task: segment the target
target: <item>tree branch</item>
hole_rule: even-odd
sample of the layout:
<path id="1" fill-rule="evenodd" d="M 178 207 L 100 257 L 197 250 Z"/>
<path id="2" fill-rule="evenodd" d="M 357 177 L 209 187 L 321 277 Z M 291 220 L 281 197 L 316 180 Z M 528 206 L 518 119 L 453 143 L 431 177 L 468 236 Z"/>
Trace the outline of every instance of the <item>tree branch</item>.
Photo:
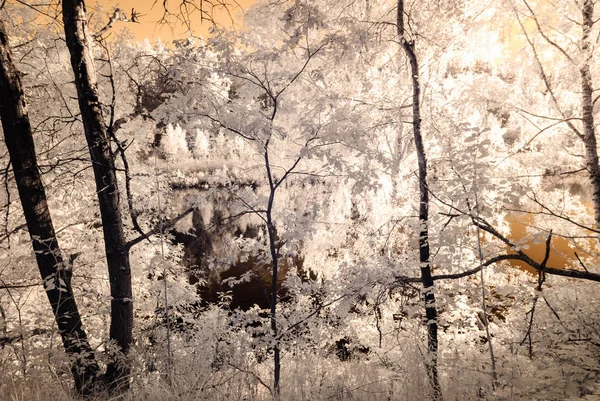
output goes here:
<path id="1" fill-rule="evenodd" d="M 144 236 L 144 233 L 138 222 L 137 215 L 133 203 L 133 196 L 131 188 L 131 175 L 128 160 L 125 153 L 125 149 L 123 145 L 118 139 L 116 135 L 115 118 L 116 92 L 112 62 L 108 48 L 103 41 L 99 41 L 106 53 L 107 57 L 107 63 L 109 68 L 109 72 L 108 76 L 112 92 L 110 107 L 110 118 L 107 130 L 110 137 L 117 147 L 118 152 L 122 161 L 125 178 L 126 193 L 128 208 L 133 227 L 137 232 Z"/>
<path id="2" fill-rule="evenodd" d="M 548 37 L 542 29 L 540 25 L 537 17 L 534 11 L 526 0 L 523 0 L 523 2 L 531 13 L 531 17 L 535 24 L 539 33 L 549 44 L 557 49 L 561 53 L 573 64 L 573 58 L 559 45 Z"/>
<path id="3" fill-rule="evenodd" d="M 515 10 L 515 14 L 520 27 L 528 43 L 531 48 L 534 55 L 535 60 L 538 65 L 542 79 L 547 90 L 556 108 L 561 116 L 568 126 L 579 138 L 583 138 L 583 135 L 567 117 L 561 108 L 555 95 L 555 94 L 540 58 L 539 57 L 537 50 L 534 44 L 526 30 L 516 9 Z"/>
<path id="4" fill-rule="evenodd" d="M 535 261 L 525 253 L 516 245 L 499 232 L 483 218 L 471 214 L 462 210 L 455 206 L 444 201 L 440 198 L 430 191 L 431 194 L 441 203 L 462 214 L 471 218 L 475 226 L 485 231 L 509 247 L 513 251 L 517 254 L 506 255 L 508 259 L 519 260 L 524 262 L 534 269 L 549 274 L 570 278 L 581 279 L 589 281 L 600 282 L 600 274 L 592 273 L 588 271 L 575 270 L 571 269 L 564 269 L 549 267 Z"/>
<path id="5" fill-rule="evenodd" d="M 7 284 L 2 280 L 0 278 L 0 290 L 8 290 L 15 289 L 28 288 L 37 287 L 43 284 L 41 283 L 43 282 L 28 283 L 8 284 Z"/>
<path id="6" fill-rule="evenodd" d="M 191 207 L 185 211 L 177 216 L 173 218 L 158 224 L 155 228 L 144 234 L 131 240 L 126 243 L 126 248 L 130 249 L 137 244 L 151 236 L 157 234 L 161 232 L 161 230 L 167 229 L 175 225 L 175 224 L 194 211 L 195 207 Z"/>
<path id="7" fill-rule="evenodd" d="M 128 22 L 130 21 L 124 13 L 120 8 L 116 8 L 114 11 L 107 24 L 95 34 L 91 35 L 97 40 L 101 39 L 102 35 L 112 28 L 112 27 L 117 21 L 121 21 Z"/>

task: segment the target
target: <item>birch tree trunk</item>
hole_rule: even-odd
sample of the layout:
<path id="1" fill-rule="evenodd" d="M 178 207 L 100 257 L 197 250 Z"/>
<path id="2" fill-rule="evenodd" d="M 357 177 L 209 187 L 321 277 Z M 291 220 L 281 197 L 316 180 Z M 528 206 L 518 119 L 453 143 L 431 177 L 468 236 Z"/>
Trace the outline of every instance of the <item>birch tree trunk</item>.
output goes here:
<path id="1" fill-rule="evenodd" d="M 421 278 L 423 286 L 423 296 L 425 304 L 427 324 L 429 358 L 426 362 L 429 378 L 432 388 L 434 401 L 442 400 L 442 396 L 437 366 L 438 344 L 438 331 L 436 301 L 434 291 L 434 282 L 432 278 L 430 263 L 430 251 L 428 236 L 429 195 L 427 181 L 427 162 L 421 133 L 420 88 L 418 59 L 414 50 L 415 46 L 414 42 L 406 39 L 404 25 L 404 0 L 399 0 L 397 8 L 397 36 L 410 63 L 413 93 L 412 98 L 412 121 L 414 138 L 418 161 L 419 190 L 420 194 L 419 199 L 419 255 Z"/>
<path id="2" fill-rule="evenodd" d="M 9 153 L 17 187 L 37 263 L 64 347 L 72 362 L 71 369 L 74 378 L 76 390 L 81 394 L 88 394 L 92 392 L 99 369 L 95 359 L 94 353 L 89 344 L 73 294 L 71 286 L 71 271 L 64 263 L 54 229 L 40 172 L 38 168 L 36 152 L 31 127 L 19 72 L 13 62 L 4 22 L 0 19 L 0 117 L 6 145 Z"/>
<path id="3" fill-rule="evenodd" d="M 582 92 L 582 117 L 583 131 L 582 138 L 585 148 L 586 167 L 588 172 L 592 189 L 592 198 L 594 209 L 594 220 L 596 229 L 600 229 L 600 170 L 595 131 L 595 122 L 593 114 L 593 89 L 592 76 L 590 68 L 593 58 L 593 53 L 594 49 L 590 41 L 590 35 L 594 22 L 593 18 L 594 10 L 594 0 L 585 0 L 582 7 L 582 26 L 583 32 L 581 44 L 582 56 L 582 63 L 580 67 L 581 84 Z"/>
<path id="4" fill-rule="evenodd" d="M 86 138 L 92 161 L 103 229 L 105 248 L 109 274 L 111 297 L 111 315 L 110 338 L 116 345 L 120 355 L 115 355 L 107 367 L 106 382 L 110 389 L 125 389 L 129 387 L 130 368 L 126 358 L 132 342 L 133 311 L 130 263 L 124 233 L 122 217 L 119 205 L 119 193 L 113 158 L 110 149 L 110 142 L 105 123 L 97 85 L 97 79 L 92 50 L 93 38 L 88 30 L 84 0 L 62 0 L 63 18 L 67 46 L 70 52 L 72 68 L 74 72 L 79 104 Z"/>

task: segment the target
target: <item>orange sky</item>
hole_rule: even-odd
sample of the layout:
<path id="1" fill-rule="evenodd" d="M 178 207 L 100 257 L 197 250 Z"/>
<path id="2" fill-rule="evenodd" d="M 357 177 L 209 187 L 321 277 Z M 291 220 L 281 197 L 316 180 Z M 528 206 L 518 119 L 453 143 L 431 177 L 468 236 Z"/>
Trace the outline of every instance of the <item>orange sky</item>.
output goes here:
<path id="1" fill-rule="evenodd" d="M 98 0 L 97 6 L 90 1 L 87 4 L 88 14 L 95 13 L 104 13 L 108 19 L 118 6 L 130 18 L 132 9 L 139 14 L 139 23 L 123 22 L 117 22 L 113 28 L 113 32 L 120 32 L 122 28 L 128 28 L 134 35 L 136 40 L 149 39 L 152 43 L 159 38 L 164 41 L 188 37 L 188 28 L 174 16 L 170 16 L 167 23 L 159 23 L 164 15 L 163 0 L 157 0 L 154 5 L 154 0 Z M 240 6 L 234 6 L 229 13 L 224 8 L 214 9 L 214 16 L 216 23 L 231 26 L 233 17 L 239 24 L 239 16 L 254 0 L 238 0 L 234 2 Z M 211 25 L 208 21 L 201 21 L 200 13 L 196 11 L 190 15 L 192 33 L 197 36 L 201 35 L 206 36 Z M 168 0 L 167 4 L 170 12 L 174 14 L 179 13 L 180 0 Z M 200 4 L 200 0 L 190 0 L 191 3 Z M 205 6 L 210 2 L 204 0 Z"/>

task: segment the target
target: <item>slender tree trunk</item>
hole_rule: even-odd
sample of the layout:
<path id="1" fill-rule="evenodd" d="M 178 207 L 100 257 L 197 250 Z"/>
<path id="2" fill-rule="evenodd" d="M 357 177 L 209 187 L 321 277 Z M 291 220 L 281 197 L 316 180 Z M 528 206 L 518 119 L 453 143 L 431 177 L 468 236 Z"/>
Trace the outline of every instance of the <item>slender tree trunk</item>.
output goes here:
<path id="1" fill-rule="evenodd" d="M 92 46 L 93 39 L 88 31 L 85 4 L 83 0 L 63 0 L 63 18 L 66 40 L 70 53 L 84 129 L 92 161 L 103 229 L 111 292 L 111 316 L 110 339 L 115 342 L 120 355 L 116 355 L 107 366 L 106 379 L 110 389 L 126 389 L 129 385 L 130 368 L 126 358 L 132 342 L 133 311 L 130 264 L 124 233 L 114 161 L 110 149 L 110 143 L 99 98 Z"/>
<path id="2" fill-rule="evenodd" d="M 593 113 L 593 89 L 592 76 L 590 68 L 593 58 L 593 47 L 590 42 L 590 34 L 593 26 L 594 0 L 585 0 L 582 9 L 583 22 L 582 26 L 583 30 L 581 49 L 583 55 L 580 70 L 582 93 L 582 113 L 583 133 L 582 138 L 585 148 L 586 167 L 589 175 L 592 188 L 592 198 L 594 209 L 595 227 L 600 229 L 600 170 L 595 131 L 595 123 Z"/>
<path id="3" fill-rule="evenodd" d="M 430 249 L 428 239 L 428 228 L 429 198 L 427 179 L 427 162 L 422 140 L 421 129 L 420 104 L 420 87 L 418 61 L 414 49 L 414 41 L 408 41 L 405 36 L 404 23 L 404 0 L 399 0 L 397 10 L 397 34 L 411 66 L 411 71 L 413 94 L 413 130 L 418 162 L 420 199 L 419 214 L 420 231 L 419 236 L 419 251 L 421 278 L 423 286 L 423 294 L 425 305 L 427 324 L 429 360 L 427 361 L 428 373 L 433 391 L 433 398 L 441 401 L 442 395 L 439 380 L 437 363 L 438 347 L 438 329 L 436 304 L 434 290 L 434 282 L 431 275 L 430 258 Z"/>
<path id="4" fill-rule="evenodd" d="M 276 231 L 272 219 L 272 212 L 276 188 L 272 177 L 268 153 L 268 141 L 265 147 L 265 161 L 269 183 L 270 191 L 266 212 L 267 226 L 269 241 L 269 248 L 272 261 L 272 278 L 270 307 L 271 323 L 271 330 L 275 340 L 273 347 L 274 357 L 274 375 L 273 396 L 275 400 L 279 400 L 280 396 L 280 352 L 279 341 L 277 340 L 278 330 L 276 315 L 277 307 L 277 289 L 278 267 L 278 257 L 276 245 Z"/>
<path id="5" fill-rule="evenodd" d="M 81 318 L 71 289 L 71 271 L 63 261 L 47 202 L 45 191 L 38 167 L 34 143 L 20 76 L 12 60 L 5 24 L 0 19 L 0 116 L 6 144 L 10 157 L 21 202 L 40 273 L 45 285 L 46 293 L 52 308 L 65 350 L 72 360 L 71 369 L 74 377 L 76 390 L 81 394 L 88 394 L 92 392 L 99 369 L 83 328 Z"/>
<path id="6" fill-rule="evenodd" d="M 277 338 L 278 330 L 276 317 L 277 297 L 278 258 L 275 241 L 275 229 L 272 223 L 270 209 L 267 214 L 268 224 L 269 244 L 273 267 L 272 274 L 271 303 L 270 302 L 271 322 L 271 327 L 274 338 Z M 273 347 L 274 357 L 274 396 L 277 401 L 279 399 L 280 391 L 280 354 L 279 341 L 275 339 L 275 343 Z"/>

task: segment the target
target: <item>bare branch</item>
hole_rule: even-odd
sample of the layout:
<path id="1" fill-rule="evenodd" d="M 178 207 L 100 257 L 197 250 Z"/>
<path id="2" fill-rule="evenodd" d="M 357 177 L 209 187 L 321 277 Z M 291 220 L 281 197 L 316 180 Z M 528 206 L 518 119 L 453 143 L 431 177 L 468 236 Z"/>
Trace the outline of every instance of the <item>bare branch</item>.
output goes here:
<path id="1" fill-rule="evenodd" d="M 295 169 L 303 158 L 304 157 L 301 153 L 301 155 L 297 157 L 297 158 L 293 164 L 289 169 L 285 171 L 284 175 L 278 180 L 273 189 L 274 190 L 276 190 L 288 177 Z M 311 142 L 317 139 L 317 133 L 315 133 L 315 135 L 308 139 L 305 144 L 303 148 L 304 150 L 308 147 Z"/>
<path id="2" fill-rule="evenodd" d="M 578 252 L 574 252 L 575 257 L 576 257 L 583 269 L 587 272 L 589 272 L 587 268 L 577 253 Z"/>
<path id="3" fill-rule="evenodd" d="M 220 127 L 238 135 L 247 140 L 253 141 L 257 139 L 253 137 L 246 134 L 239 130 L 226 125 L 219 119 L 205 113 L 199 113 L 199 115 L 205 117 L 209 119 L 220 126 Z"/>
<path id="4" fill-rule="evenodd" d="M 539 213 L 552 216 L 566 221 L 580 228 L 596 233 L 600 233 L 600 230 L 598 230 L 575 221 L 571 218 L 567 216 L 561 215 L 563 214 L 558 214 L 552 210 L 547 206 L 540 201 L 534 193 L 533 197 L 527 195 L 528 198 L 540 206 L 545 212 L 541 212 Z"/>
<path id="5" fill-rule="evenodd" d="M 109 108 L 110 112 L 109 123 L 107 127 L 107 131 L 111 139 L 116 146 L 122 162 L 125 176 L 125 183 L 128 208 L 133 227 L 138 233 L 144 236 L 144 233 L 138 222 L 137 215 L 133 203 L 133 196 L 131 188 L 131 175 L 128 160 L 125 153 L 125 149 L 123 145 L 118 139 L 116 135 L 115 113 L 116 99 L 116 90 L 114 78 L 112 61 L 109 50 L 104 41 L 100 40 L 100 45 L 105 51 L 107 57 L 106 61 L 108 65 L 109 69 L 108 77 L 112 93 Z"/>
<path id="6" fill-rule="evenodd" d="M 274 95 L 276 99 L 291 86 L 303 73 L 313 57 L 323 49 L 329 42 L 323 42 L 315 51 L 311 52 L 309 48 L 308 50 L 307 48 L 308 56 L 301 68 L 296 72 L 293 76 L 281 90 Z"/>
<path id="7" fill-rule="evenodd" d="M 37 287 L 42 285 L 42 282 L 28 283 L 6 284 L 1 278 L 0 281 L 0 290 L 6 290 L 15 289 L 28 288 Z"/>
<path id="8" fill-rule="evenodd" d="M 121 21 L 128 22 L 130 21 L 124 13 L 120 8 L 116 8 L 113 13 L 113 14 L 109 19 L 108 23 L 101 29 L 97 33 L 92 35 L 96 40 L 101 39 L 103 34 L 110 30 L 117 21 Z"/>
<path id="9" fill-rule="evenodd" d="M 534 11 L 526 0 L 523 0 L 523 2 L 531 13 L 531 17 L 535 24 L 540 34 L 549 44 L 557 49 L 561 53 L 573 64 L 573 58 L 559 45 L 547 36 L 540 26 L 539 21 Z"/>
<path id="10" fill-rule="evenodd" d="M 517 254 L 511 255 L 505 255 L 512 257 L 507 259 L 519 260 L 524 262 L 534 269 L 545 273 L 563 277 L 581 279 L 589 281 L 600 282 L 600 274 L 592 273 L 588 271 L 584 271 L 569 269 L 565 269 L 549 267 L 535 261 L 510 240 L 503 235 L 484 219 L 463 210 L 443 200 L 430 191 L 431 194 L 441 203 L 462 214 L 471 218 L 475 226 L 485 231 L 503 243 Z"/>
<path id="11" fill-rule="evenodd" d="M 583 138 L 583 135 L 568 118 L 561 108 L 559 104 L 553 89 L 537 51 L 535 45 L 531 39 L 524 26 L 518 12 L 515 8 L 515 14 L 520 27 L 534 55 L 537 64 L 540 71 L 541 76 L 545 86 L 548 91 L 556 109 L 557 109 L 562 118 L 567 124 L 568 126 L 578 137 Z"/>
<path id="12" fill-rule="evenodd" d="M 164 221 L 156 226 L 155 228 L 144 234 L 131 240 L 126 243 L 126 248 L 129 249 L 151 236 L 157 234 L 161 232 L 161 230 L 167 229 L 173 226 L 178 222 L 191 213 L 196 208 L 192 207 L 175 217 L 166 221 Z"/>
<path id="13" fill-rule="evenodd" d="M 163 10 L 163 14 L 161 18 L 158 22 L 160 24 L 167 24 L 170 17 L 174 18 L 185 26 L 190 32 L 195 24 L 193 17 L 195 13 L 199 14 L 200 23 L 207 22 L 212 26 L 216 26 L 216 12 L 220 10 L 224 11 L 228 16 L 232 24 L 235 20 L 231 10 L 235 9 L 244 10 L 236 0 L 175 0 L 178 4 L 175 11 L 170 7 L 169 0 L 153 0 L 152 8 L 160 2 Z"/>

